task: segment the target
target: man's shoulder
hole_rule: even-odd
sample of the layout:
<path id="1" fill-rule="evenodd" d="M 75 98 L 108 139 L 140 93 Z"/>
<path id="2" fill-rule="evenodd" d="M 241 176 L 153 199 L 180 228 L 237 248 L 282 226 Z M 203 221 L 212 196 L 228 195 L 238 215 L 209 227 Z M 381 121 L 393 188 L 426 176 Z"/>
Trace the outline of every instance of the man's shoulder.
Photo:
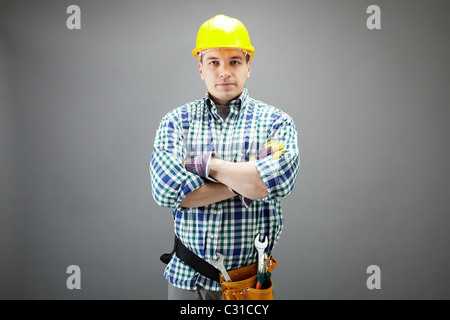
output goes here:
<path id="1" fill-rule="evenodd" d="M 254 106 L 257 111 L 263 116 L 273 118 L 277 118 L 285 120 L 292 120 L 291 116 L 284 111 L 282 109 L 266 103 L 262 101 L 252 98 L 249 97 L 248 102 L 250 106 Z"/>

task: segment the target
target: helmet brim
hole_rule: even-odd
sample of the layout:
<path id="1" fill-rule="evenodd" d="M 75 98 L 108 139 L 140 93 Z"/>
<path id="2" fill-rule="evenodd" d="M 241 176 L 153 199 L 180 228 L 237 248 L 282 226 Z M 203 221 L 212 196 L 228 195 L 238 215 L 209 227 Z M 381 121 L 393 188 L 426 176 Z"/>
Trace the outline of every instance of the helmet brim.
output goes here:
<path id="1" fill-rule="evenodd" d="M 223 46 L 219 47 L 204 47 L 196 48 L 192 50 L 192 55 L 198 59 L 200 59 L 200 53 L 207 50 L 215 50 L 213 49 L 222 50 L 234 50 L 243 51 L 248 53 L 250 57 L 249 60 L 251 60 L 254 55 L 254 48 L 253 46 L 248 48 L 239 47 L 235 46 Z"/>

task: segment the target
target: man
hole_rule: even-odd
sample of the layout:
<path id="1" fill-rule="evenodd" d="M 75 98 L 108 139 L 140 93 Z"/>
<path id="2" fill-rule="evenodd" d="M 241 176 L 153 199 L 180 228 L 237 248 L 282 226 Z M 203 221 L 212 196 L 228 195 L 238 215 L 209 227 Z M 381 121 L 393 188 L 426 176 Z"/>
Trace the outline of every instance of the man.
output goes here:
<path id="1" fill-rule="evenodd" d="M 199 73 L 208 90 L 205 98 L 187 104 L 171 111 L 162 119 L 156 133 L 150 165 L 153 198 L 160 206 L 172 208 L 176 240 L 202 260 L 210 263 L 218 259 L 217 252 L 224 255 L 224 266 L 227 271 L 256 263 L 257 253 L 253 244 L 257 233 L 268 237 L 269 242 L 265 252 L 270 253 L 281 235 L 283 220 L 280 199 L 292 192 L 300 163 L 297 142 L 297 131 L 292 118 L 280 110 L 249 97 L 246 84 L 251 72 L 250 64 L 254 54 L 246 28 L 239 20 L 220 15 L 205 22 L 198 31 L 197 45 L 192 54 L 199 59 Z M 196 271 L 172 252 L 167 258 L 168 264 L 163 274 L 169 283 L 169 299 L 221 299 L 220 283 Z"/>

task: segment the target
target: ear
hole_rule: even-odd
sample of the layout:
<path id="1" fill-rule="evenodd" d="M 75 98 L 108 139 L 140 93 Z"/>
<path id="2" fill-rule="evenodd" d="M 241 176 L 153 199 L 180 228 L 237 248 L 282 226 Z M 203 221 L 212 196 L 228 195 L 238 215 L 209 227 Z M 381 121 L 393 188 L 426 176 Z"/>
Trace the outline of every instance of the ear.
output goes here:
<path id="1" fill-rule="evenodd" d="M 204 80 L 203 69 L 202 71 L 203 66 L 202 62 L 199 61 L 199 72 L 202 80 Z"/>
<path id="2" fill-rule="evenodd" d="M 247 63 L 248 71 L 247 78 L 250 78 L 251 72 L 251 67 L 250 63 L 251 65 L 251 60 Z"/>

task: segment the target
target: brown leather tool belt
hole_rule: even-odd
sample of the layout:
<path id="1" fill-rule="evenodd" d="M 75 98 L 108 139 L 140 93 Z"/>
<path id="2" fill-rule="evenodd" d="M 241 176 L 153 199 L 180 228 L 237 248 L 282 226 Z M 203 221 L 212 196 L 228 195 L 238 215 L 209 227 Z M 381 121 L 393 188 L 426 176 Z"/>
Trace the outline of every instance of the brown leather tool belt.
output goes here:
<path id="1" fill-rule="evenodd" d="M 270 278 L 270 285 L 262 289 L 256 289 L 257 279 L 257 265 L 256 263 L 240 268 L 227 271 L 232 281 L 226 281 L 221 273 L 213 266 L 192 252 L 175 236 L 174 248 L 171 253 L 164 254 L 159 258 L 165 264 L 169 263 L 173 253 L 186 264 L 201 274 L 220 283 L 222 294 L 224 300 L 274 300 L 273 289 L 273 282 Z M 278 263 L 274 258 L 269 257 L 268 271 L 270 275 Z"/>

